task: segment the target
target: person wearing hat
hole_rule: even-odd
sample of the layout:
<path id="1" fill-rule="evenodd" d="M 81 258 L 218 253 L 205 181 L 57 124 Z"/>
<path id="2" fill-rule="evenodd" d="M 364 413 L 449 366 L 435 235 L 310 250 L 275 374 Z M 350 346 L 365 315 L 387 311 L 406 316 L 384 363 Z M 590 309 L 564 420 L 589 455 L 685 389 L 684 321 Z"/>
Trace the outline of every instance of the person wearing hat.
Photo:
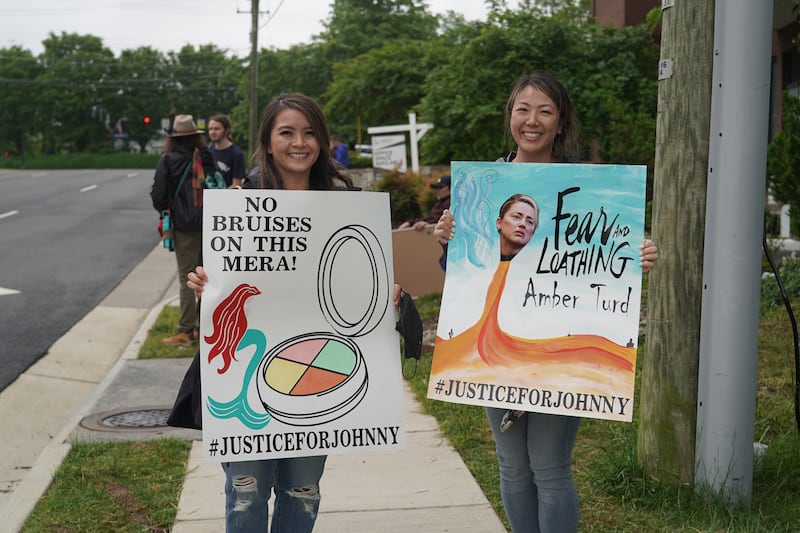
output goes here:
<path id="1" fill-rule="evenodd" d="M 174 226 L 174 250 L 178 268 L 179 279 L 183 280 L 201 263 L 202 241 L 202 214 L 203 186 L 207 175 L 213 175 L 216 169 L 214 159 L 207 147 L 205 136 L 198 130 L 192 115 L 177 115 L 167 136 L 163 153 L 155 171 L 151 194 L 152 204 L 161 217 L 168 212 Z M 197 342 L 199 326 L 199 312 L 194 292 L 181 282 L 179 291 L 180 317 L 176 335 L 163 339 L 164 345 L 189 345 Z"/>
<path id="2" fill-rule="evenodd" d="M 428 216 L 424 218 L 405 221 L 397 229 L 402 229 L 412 227 L 417 231 L 421 231 L 428 225 L 437 223 L 445 210 L 450 208 L 451 177 L 448 175 L 440 177 L 436 182 L 431 184 L 431 187 L 436 190 L 436 201 L 432 207 Z"/>

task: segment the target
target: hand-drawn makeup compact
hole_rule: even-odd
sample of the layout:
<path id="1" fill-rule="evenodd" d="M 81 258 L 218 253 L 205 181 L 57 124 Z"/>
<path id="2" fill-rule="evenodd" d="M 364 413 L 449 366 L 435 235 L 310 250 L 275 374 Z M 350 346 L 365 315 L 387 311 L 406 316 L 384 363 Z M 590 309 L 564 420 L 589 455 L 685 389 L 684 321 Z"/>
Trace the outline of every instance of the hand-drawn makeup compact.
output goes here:
<path id="1" fill-rule="evenodd" d="M 386 259 L 379 241 L 372 231 L 363 226 L 354 225 L 341 228 L 330 237 L 322 252 L 319 265 L 317 287 L 321 312 L 336 333 L 316 332 L 299 335 L 283 341 L 269 351 L 259 365 L 256 381 L 259 395 L 263 404 L 273 417 L 287 424 L 298 426 L 318 425 L 340 418 L 356 407 L 366 394 L 368 387 L 368 375 L 367 366 L 359 347 L 352 338 L 367 335 L 378 326 L 387 310 L 390 297 L 389 274 Z M 346 262 L 337 268 L 360 268 L 372 273 L 371 280 L 365 280 L 367 290 L 356 293 L 336 290 L 337 263 Z M 343 293 L 349 301 L 337 303 L 337 298 L 343 298 Z M 360 299 L 355 304 L 351 301 L 355 296 Z"/>
<path id="2" fill-rule="evenodd" d="M 288 339 L 274 348 L 266 357 L 258 374 L 259 393 L 264 404 L 273 417 L 292 425 L 316 425 L 333 420 L 348 412 L 359 403 L 367 391 L 368 377 L 366 365 L 358 346 L 349 339 L 326 333 L 311 333 Z"/>

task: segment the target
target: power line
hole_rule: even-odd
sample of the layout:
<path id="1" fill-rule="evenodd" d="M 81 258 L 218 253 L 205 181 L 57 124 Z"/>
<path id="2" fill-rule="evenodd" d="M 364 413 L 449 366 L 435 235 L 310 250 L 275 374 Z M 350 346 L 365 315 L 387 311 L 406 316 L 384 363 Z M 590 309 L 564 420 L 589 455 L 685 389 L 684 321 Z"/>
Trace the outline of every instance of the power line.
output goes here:
<path id="1" fill-rule="evenodd" d="M 259 25 L 259 29 L 263 29 L 274 17 L 277 13 L 284 2 L 284 0 L 280 0 L 279 4 L 278 5 L 271 13 L 267 10 L 268 16 L 268 17 L 266 21 L 260 26 Z"/>

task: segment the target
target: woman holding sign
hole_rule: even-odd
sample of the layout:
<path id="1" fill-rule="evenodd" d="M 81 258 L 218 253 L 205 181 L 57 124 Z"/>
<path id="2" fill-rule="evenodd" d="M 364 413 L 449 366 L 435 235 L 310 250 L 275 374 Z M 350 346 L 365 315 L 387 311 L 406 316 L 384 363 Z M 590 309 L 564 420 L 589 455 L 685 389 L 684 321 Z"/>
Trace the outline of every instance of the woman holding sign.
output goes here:
<path id="1" fill-rule="evenodd" d="M 572 475 L 572 452 L 581 418 L 559 415 L 517 411 L 487 407 L 486 412 L 493 432 L 500 469 L 500 487 L 505 510 L 514 533 L 566 533 L 578 531 L 579 502 Z M 512 86 L 505 110 L 505 126 L 517 148 L 497 161 L 516 163 L 566 163 L 579 161 L 580 147 L 576 126 L 576 112 L 569 96 L 562 84 L 548 73 L 537 71 L 519 78 Z M 535 229 L 534 216 L 538 223 L 538 206 L 509 198 L 504 205 L 517 210 L 517 222 L 508 219 L 502 208 L 497 220 L 497 229 L 501 237 L 501 260 L 509 260 L 529 242 Z M 451 211 L 445 210 L 433 233 L 437 241 L 444 245 L 454 236 L 456 221 Z M 653 241 L 645 240 L 640 249 L 640 263 L 644 272 L 649 271 L 659 256 Z"/>
<path id="2" fill-rule="evenodd" d="M 330 150 L 328 127 L 323 111 L 313 100 L 301 94 L 291 93 L 277 96 L 265 108 L 260 125 L 256 152 L 257 168 L 245 181 L 244 188 L 299 190 L 320 190 L 353 189 L 353 181 L 337 169 Z M 272 533 L 312 531 L 320 504 L 320 482 L 327 456 L 309 456 L 264 460 L 223 463 L 226 479 L 226 532 L 265 531 L 268 523 L 268 501 L 274 489 L 275 499 L 271 529 Z M 208 278 L 202 266 L 189 275 L 187 285 L 200 297 Z"/>

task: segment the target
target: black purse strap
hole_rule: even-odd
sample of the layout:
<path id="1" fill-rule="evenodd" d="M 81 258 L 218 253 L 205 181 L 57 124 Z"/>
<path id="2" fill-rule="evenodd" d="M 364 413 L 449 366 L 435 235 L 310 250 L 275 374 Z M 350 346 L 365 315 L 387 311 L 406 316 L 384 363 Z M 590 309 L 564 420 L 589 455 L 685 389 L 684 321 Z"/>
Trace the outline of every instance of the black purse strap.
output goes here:
<path id="1" fill-rule="evenodd" d="M 193 162 L 191 158 L 190 160 L 186 167 L 180 180 L 173 196 L 173 200 L 176 198 L 180 190 L 191 167 Z"/>
<path id="2" fill-rule="evenodd" d="M 189 163 L 188 163 L 178 184 L 173 195 L 172 199 L 170 199 L 169 203 L 166 210 L 167 214 L 171 213 L 171 209 L 175 199 L 176 199 L 178 194 L 181 189 L 183 183 L 193 163 L 192 159 L 190 159 Z"/>

